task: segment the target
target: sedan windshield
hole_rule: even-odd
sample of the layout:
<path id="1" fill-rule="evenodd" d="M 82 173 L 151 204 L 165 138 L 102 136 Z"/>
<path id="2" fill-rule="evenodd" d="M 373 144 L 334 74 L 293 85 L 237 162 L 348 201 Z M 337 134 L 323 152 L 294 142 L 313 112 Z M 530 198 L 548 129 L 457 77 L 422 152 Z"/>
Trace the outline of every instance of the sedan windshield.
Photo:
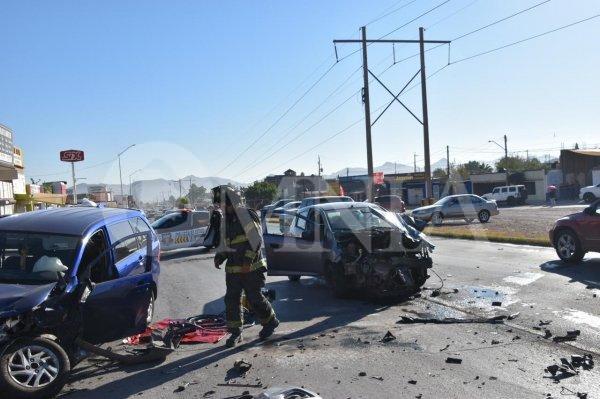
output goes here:
<path id="1" fill-rule="evenodd" d="M 376 228 L 393 228 L 393 225 L 380 215 L 376 213 L 369 207 L 365 207 L 361 208 L 347 208 L 330 210 L 326 211 L 326 215 L 333 230 L 350 230 L 355 231 Z"/>
<path id="2" fill-rule="evenodd" d="M 0 282 L 27 284 L 42 284 L 57 281 L 66 274 L 69 269 L 73 267 L 79 237 L 53 234 L 26 232 L 0 232 Z"/>

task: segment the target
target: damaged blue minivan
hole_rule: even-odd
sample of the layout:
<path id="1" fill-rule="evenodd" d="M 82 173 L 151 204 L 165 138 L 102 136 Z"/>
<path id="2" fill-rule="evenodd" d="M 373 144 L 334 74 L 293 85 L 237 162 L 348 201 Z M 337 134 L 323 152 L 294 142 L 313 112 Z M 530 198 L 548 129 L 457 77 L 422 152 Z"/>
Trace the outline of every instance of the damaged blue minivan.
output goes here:
<path id="1" fill-rule="evenodd" d="M 160 246 L 157 236 L 141 212 L 136 210 L 89 207 L 72 207 L 30 212 L 0 219 L 0 391 L 3 397 L 18 399 L 47 398 L 56 395 L 63 387 L 71 370 L 85 355 L 78 342 L 95 345 L 123 338 L 143 331 L 152 319 L 158 286 Z"/>

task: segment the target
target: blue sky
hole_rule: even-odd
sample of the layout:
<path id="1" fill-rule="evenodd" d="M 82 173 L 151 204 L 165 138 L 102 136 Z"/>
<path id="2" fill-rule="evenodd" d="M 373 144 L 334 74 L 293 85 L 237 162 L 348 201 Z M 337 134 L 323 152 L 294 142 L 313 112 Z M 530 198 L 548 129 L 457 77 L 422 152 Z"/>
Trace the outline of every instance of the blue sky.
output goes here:
<path id="1" fill-rule="evenodd" d="M 337 64 L 318 85 L 245 154 L 239 153 L 270 127 L 334 61 L 333 38 L 357 38 L 359 27 L 381 15 L 385 10 L 408 6 L 368 26 L 368 37 L 380 37 L 444 0 L 318 1 L 279 1 L 170 1 L 56 1 L 50 2 L 4 1 L 0 38 L 2 61 L 0 69 L 0 122 L 13 128 L 17 145 L 24 149 L 27 175 L 46 180 L 69 179 L 71 169 L 57 159 L 59 150 L 73 148 L 86 150 L 86 161 L 78 165 L 79 175 L 91 181 L 118 182 L 117 153 L 132 143 L 137 144 L 122 157 L 124 181 L 133 170 L 142 169 L 134 178 L 176 178 L 191 174 L 201 176 L 218 175 L 248 182 L 289 168 L 316 174 L 317 155 L 321 156 L 327 174 L 346 166 L 366 166 L 364 123 L 359 123 L 314 150 L 305 151 L 364 116 L 359 96 L 352 94 L 361 88 L 360 61 L 359 53 Z M 432 160 L 444 157 L 446 144 L 451 147 L 451 159 L 459 162 L 474 159 L 493 161 L 503 153 L 487 140 L 509 135 L 509 151 L 530 149 L 530 155 L 557 153 L 556 149 L 577 142 L 593 146 L 600 144 L 599 48 L 600 18 L 583 24 L 447 68 L 428 81 Z M 455 60 L 600 13 L 600 5 L 595 0 L 553 0 L 531 11 L 451 44 L 451 59 Z M 419 26 L 427 27 L 426 38 L 449 40 L 542 0 L 452 0 L 389 37 L 417 39 Z M 390 161 L 411 164 L 415 152 L 421 163 L 423 152 L 421 126 L 397 104 L 373 128 L 374 164 Z M 397 92 L 418 68 L 417 57 L 390 68 L 381 78 Z M 378 72 L 392 63 L 391 45 L 369 45 L 370 66 Z M 427 52 L 428 73 L 447 65 L 448 49 L 443 47 Z M 373 110 L 390 100 L 390 96 L 373 81 L 371 96 Z M 420 91 L 418 86 L 402 98 L 420 116 Z M 266 148 L 283 135 L 282 144 L 299 137 L 267 158 Z M 414 54 L 416 45 L 396 46 L 397 59 Z M 297 124 L 345 80 L 346 84 L 301 124 Z M 313 128 L 305 130 L 347 98 L 351 99 Z M 339 45 L 340 57 L 351 52 L 356 45 Z M 464 10 L 435 25 L 440 20 L 467 6 Z"/>

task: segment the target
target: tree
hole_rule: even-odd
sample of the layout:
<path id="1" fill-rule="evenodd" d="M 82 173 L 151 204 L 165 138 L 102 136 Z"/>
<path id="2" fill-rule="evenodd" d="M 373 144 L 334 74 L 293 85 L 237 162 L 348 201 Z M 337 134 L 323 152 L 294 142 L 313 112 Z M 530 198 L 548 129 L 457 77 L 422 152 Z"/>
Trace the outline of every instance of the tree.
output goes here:
<path id="1" fill-rule="evenodd" d="M 468 162 L 457 166 L 451 172 L 452 175 L 464 180 L 467 180 L 471 174 L 489 173 L 493 172 L 493 168 L 489 165 L 483 162 L 473 161 Z"/>
<path id="2" fill-rule="evenodd" d="M 180 209 L 182 209 L 186 207 L 189 203 L 188 199 L 185 197 L 181 197 L 177 199 L 177 207 Z"/>
<path id="3" fill-rule="evenodd" d="M 502 172 L 507 171 L 512 173 L 517 172 L 522 172 L 528 170 L 537 170 L 544 169 L 544 165 L 536 158 L 527 159 L 523 157 L 515 156 L 511 156 L 513 157 L 503 158 L 495 164 L 497 171 Z"/>
<path id="4" fill-rule="evenodd" d="M 273 184 L 266 182 L 262 182 L 256 181 L 251 185 L 246 188 L 244 192 L 245 198 L 249 205 L 256 207 L 263 204 L 269 203 L 276 197 L 277 193 L 277 186 Z"/>
<path id="5" fill-rule="evenodd" d="M 445 170 L 441 168 L 438 168 L 433 171 L 433 177 L 436 178 L 446 178 L 447 176 L 446 170 Z"/>
<path id="6" fill-rule="evenodd" d="M 192 183 L 188 192 L 187 197 L 189 199 L 189 203 L 194 204 L 195 204 L 206 197 L 207 189 L 203 186 L 198 186 Z"/>

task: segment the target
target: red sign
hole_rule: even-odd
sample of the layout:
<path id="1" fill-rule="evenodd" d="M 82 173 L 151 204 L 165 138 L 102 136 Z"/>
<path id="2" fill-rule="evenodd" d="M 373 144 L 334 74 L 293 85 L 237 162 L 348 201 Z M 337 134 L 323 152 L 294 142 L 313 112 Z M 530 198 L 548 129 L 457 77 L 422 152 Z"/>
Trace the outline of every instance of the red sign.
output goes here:
<path id="1" fill-rule="evenodd" d="M 379 185 L 383 185 L 384 183 L 384 173 L 382 172 L 374 172 L 373 175 L 373 180 L 374 184 Z"/>
<path id="2" fill-rule="evenodd" d="M 60 152 L 60 160 L 66 162 L 76 162 L 83 161 L 84 159 L 84 151 L 78 150 L 66 150 Z"/>

